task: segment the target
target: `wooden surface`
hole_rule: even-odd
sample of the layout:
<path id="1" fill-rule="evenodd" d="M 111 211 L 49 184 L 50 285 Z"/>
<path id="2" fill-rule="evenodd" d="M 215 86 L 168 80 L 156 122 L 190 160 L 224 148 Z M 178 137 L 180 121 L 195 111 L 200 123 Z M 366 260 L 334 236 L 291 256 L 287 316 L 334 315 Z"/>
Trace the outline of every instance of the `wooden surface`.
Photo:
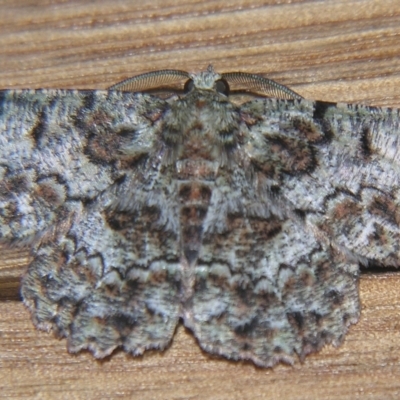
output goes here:
<path id="1" fill-rule="evenodd" d="M 399 0 L 327 1 L 258 1 L 240 0 L 210 1 L 198 0 L 176 1 L 64 1 L 0 0 L 0 88 L 42 87 L 71 88 L 104 88 L 131 75 L 155 69 L 175 68 L 198 72 L 211 62 L 220 71 L 238 70 L 265 74 L 269 77 L 289 86 L 307 98 L 400 107 L 400 4 Z M 18 299 L 18 281 L 28 258 L 19 251 L 3 251 L 0 274 L 0 397 L 8 399 L 251 399 L 395 399 L 400 397 L 400 275 L 396 273 L 363 275 L 360 290 L 363 309 L 360 322 L 352 327 L 343 345 L 337 349 L 329 346 L 293 366 L 280 365 L 272 369 L 259 369 L 248 363 L 237 363 L 209 356 L 200 350 L 191 334 L 180 327 L 170 348 L 163 353 L 152 352 L 136 359 L 119 352 L 101 363 L 85 352 L 72 356 L 65 351 L 65 342 L 33 328 L 28 313 Z"/>

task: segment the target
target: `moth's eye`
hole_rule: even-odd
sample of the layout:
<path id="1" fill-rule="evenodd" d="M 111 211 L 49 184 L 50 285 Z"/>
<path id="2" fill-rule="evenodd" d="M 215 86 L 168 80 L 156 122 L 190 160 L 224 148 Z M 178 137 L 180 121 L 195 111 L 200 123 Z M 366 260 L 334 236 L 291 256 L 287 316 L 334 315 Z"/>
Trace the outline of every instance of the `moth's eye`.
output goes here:
<path id="1" fill-rule="evenodd" d="M 188 93 L 194 89 L 194 83 L 192 79 L 190 79 L 186 81 L 184 87 L 184 93 Z"/>
<path id="2" fill-rule="evenodd" d="M 227 96 L 229 95 L 229 90 L 230 90 L 228 82 L 224 79 L 219 79 L 221 80 L 217 80 L 215 84 L 216 90 L 217 92 Z"/>

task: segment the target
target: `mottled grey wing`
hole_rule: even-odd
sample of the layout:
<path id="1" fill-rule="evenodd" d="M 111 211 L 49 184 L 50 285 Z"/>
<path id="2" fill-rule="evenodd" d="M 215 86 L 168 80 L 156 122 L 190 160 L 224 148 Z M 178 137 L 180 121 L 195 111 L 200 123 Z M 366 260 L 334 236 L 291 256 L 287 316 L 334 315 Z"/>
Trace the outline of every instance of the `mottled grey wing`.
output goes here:
<path id="1" fill-rule="evenodd" d="M 400 162 L 400 115 L 397 109 L 384 109 L 355 105 L 302 101 L 285 101 L 263 100 L 246 104 L 245 113 L 258 108 L 258 116 L 249 125 L 251 133 L 264 137 L 263 148 L 252 148 L 249 152 L 255 163 L 267 169 L 272 157 L 282 159 L 293 153 L 294 143 L 305 150 L 296 154 L 296 162 L 275 171 L 274 181 L 278 195 L 285 206 L 302 217 L 304 222 L 319 238 L 362 262 L 398 267 L 400 263 Z M 269 160 L 261 159 L 262 152 L 269 152 Z"/>
<path id="2" fill-rule="evenodd" d="M 203 244 L 195 271 L 195 282 L 192 299 L 186 306 L 184 312 L 184 323 L 193 330 L 202 348 L 209 352 L 225 356 L 232 359 L 248 359 L 261 366 L 272 366 L 280 361 L 292 363 L 296 354 L 302 358 L 311 352 L 319 350 L 325 343 L 340 344 L 350 324 L 357 321 L 359 313 L 358 288 L 358 264 L 315 237 L 296 217 L 288 218 L 278 214 L 279 202 L 266 198 L 256 204 L 244 201 L 241 208 L 242 212 L 228 212 L 235 199 L 212 199 L 208 214 L 214 215 L 214 223 L 205 224 Z"/>
<path id="3" fill-rule="evenodd" d="M 70 352 L 88 348 L 98 357 L 104 357 L 118 345 L 135 354 L 140 354 L 147 348 L 163 348 L 170 342 L 178 319 L 179 309 L 178 295 L 180 280 L 177 265 L 179 256 L 177 235 L 173 210 L 169 213 L 170 220 L 166 221 L 162 212 L 170 206 L 165 191 L 152 191 L 158 175 L 157 152 L 156 128 L 159 118 L 167 107 L 165 102 L 150 96 L 128 93 L 89 91 L 5 91 L 0 93 L 1 104 L 0 115 L 0 236 L 4 243 L 24 245 L 33 247 L 33 259 L 23 280 L 21 292 L 25 302 L 31 310 L 34 322 L 40 329 L 52 329 L 61 336 L 67 336 Z M 146 162 L 152 164 L 150 174 Z"/>

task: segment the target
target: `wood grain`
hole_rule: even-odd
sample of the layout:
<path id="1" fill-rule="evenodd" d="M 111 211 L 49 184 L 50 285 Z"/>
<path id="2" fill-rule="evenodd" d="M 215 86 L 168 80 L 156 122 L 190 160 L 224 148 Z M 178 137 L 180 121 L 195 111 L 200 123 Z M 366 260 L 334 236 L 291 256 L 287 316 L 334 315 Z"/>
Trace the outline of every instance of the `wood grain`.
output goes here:
<path id="1" fill-rule="evenodd" d="M 251 1 L 247 0 L 212 1 L 196 0 L 175 1 L 171 0 L 138 2 L 109 0 L 98 1 L 0 0 L 0 88 L 104 88 L 127 77 L 150 70 L 172 68 L 196 71 L 203 69 L 211 62 L 218 71 L 242 71 L 260 73 L 289 86 L 307 98 L 400 107 L 400 2 L 393 0 L 306 1 L 302 0 Z M 133 399 L 277 399 L 394 399 L 400 396 L 400 274 L 392 273 L 362 276 L 360 287 L 363 308 L 360 322 L 352 327 L 343 345 L 338 349 L 328 346 L 321 352 L 293 366 L 280 365 L 273 369 L 259 369 L 248 363 L 235 363 L 203 354 L 191 334 L 180 326 L 171 347 L 163 353 L 153 352 L 136 359 L 119 352 L 99 363 L 88 352 L 70 356 L 65 349 L 65 342 L 33 328 L 28 313 L 18 299 L 19 278 L 28 261 L 28 255 L 20 250 L 3 250 L 1 254 L 0 273 L 0 391 L 2 398 L 72 399 Z"/>

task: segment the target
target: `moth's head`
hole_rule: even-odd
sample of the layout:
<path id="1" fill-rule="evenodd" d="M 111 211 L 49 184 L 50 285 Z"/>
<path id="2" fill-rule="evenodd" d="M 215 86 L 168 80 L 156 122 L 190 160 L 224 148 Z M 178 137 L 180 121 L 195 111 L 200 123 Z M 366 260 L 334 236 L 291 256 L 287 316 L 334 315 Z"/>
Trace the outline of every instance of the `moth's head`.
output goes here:
<path id="1" fill-rule="evenodd" d="M 200 90 L 214 91 L 227 96 L 229 95 L 229 86 L 226 80 L 222 78 L 222 75 L 214 71 L 213 66 L 209 65 L 206 71 L 201 72 L 196 74 L 189 74 L 190 79 L 185 83 L 185 87 L 184 90 L 186 94 L 195 89 Z"/>

